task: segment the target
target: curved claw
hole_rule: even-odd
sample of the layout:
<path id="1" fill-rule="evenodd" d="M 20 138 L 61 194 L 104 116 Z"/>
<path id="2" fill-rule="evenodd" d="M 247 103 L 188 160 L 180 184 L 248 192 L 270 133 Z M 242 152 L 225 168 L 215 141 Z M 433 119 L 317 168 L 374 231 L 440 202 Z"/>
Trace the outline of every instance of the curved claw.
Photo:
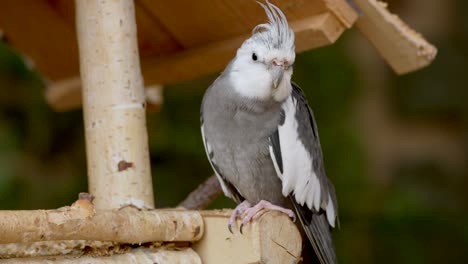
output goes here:
<path id="1" fill-rule="evenodd" d="M 236 219 L 244 212 L 249 208 L 251 207 L 251 204 L 246 200 L 243 201 L 243 202 L 236 206 L 236 207 L 233 211 L 229 219 L 228 226 L 228 228 L 232 235 L 233 234 L 234 234 L 232 230 L 232 226 L 236 223 Z"/>
<path id="2" fill-rule="evenodd" d="M 240 226 L 240 233 L 243 234 L 243 230 L 244 224 L 243 222 Z"/>

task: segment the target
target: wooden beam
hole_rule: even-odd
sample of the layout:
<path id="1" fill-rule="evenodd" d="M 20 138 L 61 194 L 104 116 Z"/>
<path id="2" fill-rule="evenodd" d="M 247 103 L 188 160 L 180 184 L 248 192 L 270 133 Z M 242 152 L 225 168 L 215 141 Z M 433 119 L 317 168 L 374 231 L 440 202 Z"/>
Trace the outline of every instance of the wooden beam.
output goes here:
<path id="1" fill-rule="evenodd" d="M 226 264 L 249 263 L 298 263 L 301 258 L 302 243 L 301 236 L 296 226 L 285 214 L 274 211 L 265 211 L 258 214 L 251 223 L 244 227 L 244 234 L 240 234 L 238 230 L 240 223 L 240 219 L 233 228 L 234 234 L 230 233 L 227 227 L 229 217 L 233 210 L 223 210 L 221 211 L 202 211 L 201 213 L 205 222 L 205 231 L 203 239 L 193 245 L 193 249 L 199 254 L 204 264 L 216 264 L 221 263 Z"/>
<path id="2" fill-rule="evenodd" d="M 338 19 L 346 28 L 351 28 L 355 22 L 358 18 L 358 14 L 347 2 L 347 0 L 324 0 L 326 6 Z"/>
<path id="3" fill-rule="evenodd" d="M 435 58 L 437 51 L 435 47 L 426 41 L 422 35 L 412 29 L 407 25 L 397 16 L 389 12 L 386 3 L 376 0 L 353 0 L 363 13 L 357 22 L 357 27 L 373 45 L 397 74 L 405 74 L 422 68 L 430 64 Z"/>
<path id="4" fill-rule="evenodd" d="M 203 47 L 191 49 L 167 56 L 161 57 L 142 58 L 142 69 L 143 75 L 147 84 L 158 83 L 165 84 L 169 84 L 192 79 L 212 73 L 221 71 L 235 55 L 235 53 L 245 39 L 251 35 L 245 35 L 235 38 L 207 45 Z M 296 51 L 300 52 L 320 47 L 334 43 L 339 38 L 346 28 L 344 24 L 333 14 L 329 12 L 324 13 L 291 22 L 290 24 L 296 35 Z M 54 109 L 62 111 L 78 107 L 81 100 L 78 98 L 81 94 L 77 91 L 80 87 L 79 82 L 73 82 L 73 87 L 64 87 L 63 83 L 59 82 L 48 87 L 46 91 L 46 95 L 49 103 Z M 66 80 L 65 84 L 70 83 Z"/>
<path id="5" fill-rule="evenodd" d="M 292 28 L 296 31 L 296 52 L 299 53 L 309 50 L 332 44 L 342 35 L 346 28 L 334 14 L 328 12 L 323 14 L 311 17 L 291 23 Z"/>

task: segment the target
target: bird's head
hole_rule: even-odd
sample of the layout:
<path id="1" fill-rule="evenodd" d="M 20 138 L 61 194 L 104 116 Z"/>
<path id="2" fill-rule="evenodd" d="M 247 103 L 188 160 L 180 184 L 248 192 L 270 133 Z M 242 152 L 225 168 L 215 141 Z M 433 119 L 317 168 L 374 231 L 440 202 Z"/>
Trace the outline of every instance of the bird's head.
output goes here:
<path id="1" fill-rule="evenodd" d="M 245 41 L 237 51 L 236 56 L 231 65 L 230 77 L 236 91 L 242 96 L 259 100 L 274 100 L 280 102 L 286 99 L 289 95 L 291 91 L 291 84 L 290 84 L 295 58 L 294 33 L 289 27 L 286 17 L 278 7 L 266 1 L 266 4 L 258 2 L 264 9 L 269 19 L 268 23 L 258 25 L 253 29 L 251 37 Z"/>

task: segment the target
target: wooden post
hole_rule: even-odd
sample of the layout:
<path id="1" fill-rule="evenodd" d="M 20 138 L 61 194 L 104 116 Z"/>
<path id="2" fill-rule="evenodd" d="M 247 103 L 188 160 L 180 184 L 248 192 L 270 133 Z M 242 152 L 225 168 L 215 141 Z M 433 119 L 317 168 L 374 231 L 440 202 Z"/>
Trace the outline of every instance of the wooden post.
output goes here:
<path id="1" fill-rule="evenodd" d="M 133 1 L 125 0 L 102 1 L 88 0 L 76 0 L 76 19 L 80 58 L 80 66 L 83 88 L 82 92 L 83 102 L 89 186 L 89 191 L 95 198 L 94 202 L 97 209 L 108 209 L 119 208 L 126 205 L 148 208 L 154 207 L 152 183 L 149 160 L 145 114 L 145 98 L 139 60 L 136 32 L 135 14 Z"/>
<path id="2" fill-rule="evenodd" d="M 256 215 L 251 223 L 245 226 L 244 230 L 244 234 L 240 234 L 238 229 L 242 221 L 238 220 L 233 228 L 234 234 L 229 233 L 227 226 L 228 220 L 232 212 L 231 210 L 225 210 L 219 211 L 214 210 L 210 211 L 200 211 L 205 221 L 203 238 L 194 244 L 192 248 L 198 253 L 204 264 L 217 264 L 258 263 L 281 264 L 286 263 L 290 264 L 299 262 L 301 258 L 302 244 L 301 236 L 298 229 L 292 221 L 285 214 L 275 211 L 264 211 Z"/>

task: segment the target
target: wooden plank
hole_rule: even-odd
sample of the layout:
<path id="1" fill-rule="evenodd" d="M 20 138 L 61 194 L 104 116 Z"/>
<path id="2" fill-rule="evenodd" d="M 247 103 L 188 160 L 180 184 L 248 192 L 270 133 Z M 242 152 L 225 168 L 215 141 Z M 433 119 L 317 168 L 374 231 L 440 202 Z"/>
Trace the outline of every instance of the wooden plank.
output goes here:
<path id="1" fill-rule="evenodd" d="M 182 46 L 186 48 L 200 47 L 211 43 L 232 38 L 249 33 L 254 26 L 266 22 L 266 17 L 263 9 L 254 1 L 248 0 L 236 1 L 228 0 L 206 1 L 178 0 L 167 1 L 163 0 L 140 0 L 147 10 L 157 17 Z M 270 1 L 282 9 L 288 19 L 293 20 L 303 19 L 310 16 L 326 12 L 327 8 L 322 0 L 305 1 L 301 0 L 285 0 L 279 1 Z M 346 0 L 335 0 L 344 2 Z"/>
<path id="2" fill-rule="evenodd" d="M 168 84 L 174 83 L 195 78 L 222 70 L 234 56 L 236 51 L 243 41 L 251 35 L 247 34 L 236 38 L 207 45 L 203 47 L 191 49 L 170 56 L 160 57 L 143 58 L 142 63 L 142 70 L 146 85 L 155 83 Z M 296 34 L 296 51 L 300 52 L 327 45 L 334 43 L 345 30 L 344 25 L 332 14 L 328 12 L 312 16 L 299 20 L 290 23 Z M 67 110 L 79 106 L 81 99 L 75 97 L 80 95 L 78 91 L 81 84 L 75 83 L 74 87 L 63 87 L 62 82 L 59 82 L 48 87 L 46 91 L 46 96 L 50 105 L 55 109 L 61 111 Z"/>
<path id="3" fill-rule="evenodd" d="M 221 211 L 201 211 L 205 224 L 205 232 L 203 238 L 198 242 L 193 245 L 193 249 L 198 253 L 204 264 L 216 264 L 221 263 L 226 264 L 249 263 L 266 263 L 273 264 L 296 263 L 300 260 L 302 247 L 302 241 L 299 231 L 293 222 L 284 214 L 274 211 L 264 211 L 255 216 L 253 222 L 245 226 L 243 230 L 243 234 L 239 234 L 240 219 L 233 228 L 234 234 L 230 233 L 227 227 L 229 217 L 232 211 L 230 210 L 225 210 Z"/>
<path id="4" fill-rule="evenodd" d="M 346 1 L 347 0 L 324 0 L 326 6 L 340 21 L 345 27 L 350 28 L 358 18 L 358 14 L 357 13 Z"/>
<path id="5" fill-rule="evenodd" d="M 55 80 L 69 77 L 76 76 L 79 71 L 77 43 L 73 28 L 62 20 L 60 15 L 45 1 L 31 0 L 18 0 L 16 1 L 2 1 L 0 8 L 0 26 L 8 38 L 10 43 L 33 61 L 36 67 L 48 78 Z"/>
<path id="6" fill-rule="evenodd" d="M 139 1 L 135 1 L 135 7 L 137 27 L 138 46 L 139 46 L 140 57 L 159 56 L 166 54 L 171 54 L 182 50 L 182 46 L 177 41 L 160 22 L 157 18 L 153 17 L 149 11 L 144 8 Z"/>
<path id="7" fill-rule="evenodd" d="M 342 34 L 346 29 L 340 21 L 331 13 L 325 13 L 320 15 L 311 17 L 297 21 L 293 22 L 291 25 L 296 33 L 295 39 L 296 41 L 295 46 L 297 54 L 298 53 L 334 43 Z"/>
<path id="8" fill-rule="evenodd" d="M 397 16 L 389 12 L 385 3 L 375 0 L 354 0 L 363 13 L 363 15 L 357 22 L 357 27 L 373 45 L 397 74 L 405 74 L 422 68 L 430 64 L 434 59 L 438 50 L 425 40 L 423 36 L 412 29 L 407 25 Z"/>

